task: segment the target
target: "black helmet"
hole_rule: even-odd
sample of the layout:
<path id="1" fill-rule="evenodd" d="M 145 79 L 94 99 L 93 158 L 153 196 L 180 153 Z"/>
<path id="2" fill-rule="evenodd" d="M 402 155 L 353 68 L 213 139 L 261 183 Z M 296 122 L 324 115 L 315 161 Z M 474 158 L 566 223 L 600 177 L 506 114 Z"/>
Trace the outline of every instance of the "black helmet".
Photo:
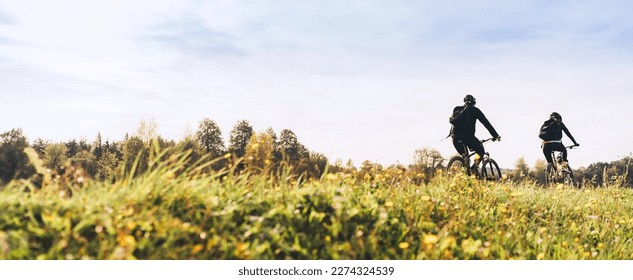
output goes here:
<path id="1" fill-rule="evenodd" d="M 476 104 L 476 100 L 473 96 L 469 94 L 464 97 L 464 103 L 467 104 L 475 105 Z"/>
<path id="2" fill-rule="evenodd" d="M 558 121 L 562 121 L 562 117 L 559 113 L 555 112 L 553 112 L 552 114 L 551 112 L 550 118 Z"/>

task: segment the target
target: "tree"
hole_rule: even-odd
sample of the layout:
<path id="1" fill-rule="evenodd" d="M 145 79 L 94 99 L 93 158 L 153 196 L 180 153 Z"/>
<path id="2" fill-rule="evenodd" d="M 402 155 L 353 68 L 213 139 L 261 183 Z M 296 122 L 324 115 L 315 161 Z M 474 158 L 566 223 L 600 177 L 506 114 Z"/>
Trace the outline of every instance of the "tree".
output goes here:
<path id="1" fill-rule="evenodd" d="M 412 167 L 413 171 L 424 174 L 424 178 L 429 179 L 435 174 L 437 170 L 443 168 L 443 163 L 445 160 L 439 151 L 428 147 L 425 147 L 421 149 L 417 149 L 414 153 L 414 158 Z"/>
<path id="2" fill-rule="evenodd" d="M 73 157 L 74 158 L 69 159 L 70 163 L 74 168 L 78 168 L 82 170 L 84 174 L 92 178 L 96 176 L 98 169 L 98 162 L 96 158 L 93 154 L 86 150 L 82 150 Z"/>
<path id="3" fill-rule="evenodd" d="M 200 148 L 199 143 L 194 136 L 186 136 L 176 144 L 176 150 L 184 152 L 188 152 L 189 154 L 185 162 L 185 167 L 190 167 L 201 159 L 203 155 L 202 149 Z"/>
<path id="4" fill-rule="evenodd" d="M 277 136 L 273 128 L 272 127 L 268 127 L 265 131 L 265 133 L 269 135 L 272 141 L 273 147 L 276 151 L 277 149 L 278 151 L 279 145 L 278 141 Z"/>
<path id="5" fill-rule="evenodd" d="M 45 150 L 44 161 L 44 166 L 51 169 L 55 170 L 63 167 L 65 163 L 68 158 L 67 153 L 68 155 L 68 149 L 66 145 L 62 143 L 55 143 L 47 146 Z"/>
<path id="6" fill-rule="evenodd" d="M 309 155 L 308 151 L 298 140 L 296 134 L 292 131 L 288 129 L 285 129 L 280 132 L 279 143 L 279 148 L 280 152 L 284 158 L 288 160 L 290 164 L 295 164 L 299 163 L 303 159 L 308 159 Z"/>
<path id="7" fill-rule="evenodd" d="M 104 153 L 109 153 L 115 155 L 116 159 L 118 160 L 122 159 L 123 155 L 123 143 L 125 142 L 118 142 L 114 141 L 106 140 L 103 146 Z M 126 137 L 127 140 L 130 137 Z"/>
<path id="8" fill-rule="evenodd" d="M 273 164 L 277 164 L 278 163 L 282 160 L 282 156 L 280 151 L 279 148 L 279 142 L 276 134 L 272 127 L 268 127 L 265 131 L 265 133 L 269 135 L 272 140 L 273 148 Z"/>
<path id="9" fill-rule="evenodd" d="M 126 135 L 121 145 L 122 155 L 122 166 L 126 172 L 132 171 L 132 167 L 136 164 L 134 171 L 135 174 L 141 174 L 147 170 L 151 161 L 153 161 L 160 151 L 168 147 L 176 146 L 172 140 L 167 140 L 156 134 L 156 125 L 154 121 L 147 122 L 142 119 L 137 129 L 136 134 L 132 136 Z"/>
<path id="10" fill-rule="evenodd" d="M 156 136 L 150 143 L 150 146 L 157 149 L 162 151 L 163 150 L 172 148 L 176 146 L 176 142 L 175 141 L 171 139 L 165 138 L 159 135 L 160 136 Z"/>
<path id="11" fill-rule="evenodd" d="M 351 173 L 355 173 L 357 170 L 352 160 L 350 159 L 348 159 L 346 163 L 346 169 Z"/>
<path id="12" fill-rule="evenodd" d="M 520 181 L 525 179 L 529 176 L 530 170 L 526 162 L 524 157 L 520 157 L 515 164 L 515 168 L 512 173 L 515 179 Z"/>
<path id="13" fill-rule="evenodd" d="M 143 119 L 142 119 L 139 124 L 137 128 L 136 136 L 140 138 L 144 143 L 148 143 L 154 139 L 155 139 L 157 135 L 156 133 L 157 127 L 156 123 L 152 118 L 152 120 L 148 122 Z"/>
<path id="14" fill-rule="evenodd" d="M 631 164 L 633 157 L 628 156 L 619 160 L 608 163 L 604 162 L 601 162 L 590 164 L 587 168 L 576 170 L 574 172 L 578 180 L 596 186 L 614 185 L 621 186 L 631 187 L 631 182 L 633 182 L 633 167 Z"/>
<path id="15" fill-rule="evenodd" d="M 307 162 L 307 176 L 310 177 L 318 178 L 322 176 L 326 169 L 328 165 L 328 160 L 326 156 L 320 153 L 314 152 L 310 152 L 309 154 L 309 158 Z"/>
<path id="16" fill-rule="evenodd" d="M 268 171 L 272 166 L 274 157 L 273 140 L 271 136 L 265 132 L 261 133 L 257 133 L 253 134 L 251 138 L 244 157 L 246 169 L 251 172 L 258 173 L 264 173 Z"/>
<path id="17" fill-rule="evenodd" d="M 79 153 L 79 145 L 76 140 L 72 139 L 65 142 L 65 144 L 67 148 L 67 158 L 73 157 L 78 151 Z"/>
<path id="18" fill-rule="evenodd" d="M 199 124 L 198 129 L 195 134 L 195 138 L 203 151 L 211 156 L 211 158 L 216 158 L 224 154 L 225 148 L 222 138 L 221 131 L 217 124 L 212 120 L 208 118 L 204 118 Z"/>
<path id="19" fill-rule="evenodd" d="M 135 170 L 135 174 L 139 174 L 143 172 L 147 169 L 149 162 L 149 147 L 143 142 L 142 138 L 136 136 L 132 136 L 125 140 L 123 144 L 123 158 L 121 163 L 126 172 L 131 172 L 134 165 L 137 161 L 137 165 Z"/>
<path id="20" fill-rule="evenodd" d="M 17 128 L 0 134 L 0 180 L 7 182 L 14 178 L 27 178 L 33 174 L 34 174 L 34 168 L 30 166 L 28 157 L 24 151 L 24 149 L 28 147 L 28 141 L 21 129 Z"/>
<path id="21" fill-rule="evenodd" d="M 333 163 L 329 165 L 329 173 L 333 174 L 340 173 L 345 173 L 346 171 L 344 166 L 343 165 L 343 161 L 339 158 L 337 158 Z"/>
<path id="22" fill-rule="evenodd" d="M 356 175 L 358 179 L 361 179 L 366 181 L 370 181 L 374 179 L 376 175 L 381 174 L 383 169 L 382 165 L 378 163 L 374 163 L 368 160 L 366 160 L 362 162 L 358 172 Z"/>
<path id="23" fill-rule="evenodd" d="M 42 158 L 44 157 L 46 148 L 50 143 L 47 141 L 41 138 L 37 138 L 33 143 L 31 146 L 38 154 L 39 157 Z"/>
<path id="24" fill-rule="evenodd" d="M 546 180 L 545 181 L 546 171 L 547 162 L 543 159 L 538 159 L 535 163 L 531 173 L 531 175 L 537 182 L 541 184 L 545 184 Z"/>
<path id="25" fill-rule="evenodd" d="M 342 159 L 338 158 L 331 164 L 329 164 L 329 167 L 328 172 L 334 174 L 339 173 L 343 173 L 352 174 L 356 172 L 356 168 L 355 168 L 351 159 L 349 159 L 344 163 Z"/>
<path id="26" fill-rule="evenodd" d="M 104 148 L 104 152 L 101 156 L 97 162 L 96 172 L 95 177 L 99 180 L 113 180 L 116 175 L 117 168 L 119 165 L 120 160 L 116 153 Z M 108 143 L 106 140 L 106 144 Z"/>
<path id="27" fill-rule="evenodd" d="M 253 129 L 249 122 L 245 120 L 240 120 L 234 127 L 230 132 L 229 149 L 230 152 L 236 156 L 234 157 L 240 158 L 244 157 L 248 145 L 251 138 L 253 134 Z"/>
<path id="28" fill-rule="evenodd" d="M 91 148 L 91 146 L 86 139 L 82 137 L 79 141 L 78 144 L 78 148 L 77 153 L 84 151 L 90 152 Z"/>
<path id="29" fill-rule="evenodd" d="M 100 131 L 97 135 L 97 137 L 94 142 L 92 146 L 92 153 L 95 157 L 97 161 L 100 159 L 103 153 L 103 150 L 102 137 L 100 133 Z"/>
<path id="30" fill-rule="evenodd" d="M 123 145 L 130 137 L 126 137 L 127 140 L 124 142 L 118 142 L 107 140 L 103 143 L 102 148 L 101 156 L 97 160 L 97 168 L 95 178 L 102 180 L 110 180 L 114 179 L 117 173 L 117 169 L 123 160 Z"/>

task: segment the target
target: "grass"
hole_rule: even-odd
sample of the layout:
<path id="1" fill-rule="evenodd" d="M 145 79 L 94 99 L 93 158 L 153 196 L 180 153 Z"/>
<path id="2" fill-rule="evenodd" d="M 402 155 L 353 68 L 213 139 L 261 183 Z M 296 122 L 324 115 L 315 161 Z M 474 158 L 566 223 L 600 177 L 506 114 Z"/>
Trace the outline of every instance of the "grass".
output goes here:
<path id="1" fill-rule="evenodd" d="M 484 182 L 463 175 L 451 178 L 441 175 L 422 185 L 384 180 L 389 175 L 375 176 L 376 180 L 358 180 L 347 174 L 327 174 L 319 180 L 302 181 L 283 173 L 276 178 L 253 174 L 231 175 L 231 172 L 203 173 L 201 168 L 184 169 L 182 154 L 163 161 L 155 161 L 146 173 L 110 182 L 46 181 L 42 189 L 25 192 L 32 185 L 27 181 L 13 181 L 0 192 L 0 259 L 341 259 L 572 259 L 633 259 L 633 191 L 629 189 L 607 186 L 595 189 L 547 188 L 527 183 L 523 184 Z"/>

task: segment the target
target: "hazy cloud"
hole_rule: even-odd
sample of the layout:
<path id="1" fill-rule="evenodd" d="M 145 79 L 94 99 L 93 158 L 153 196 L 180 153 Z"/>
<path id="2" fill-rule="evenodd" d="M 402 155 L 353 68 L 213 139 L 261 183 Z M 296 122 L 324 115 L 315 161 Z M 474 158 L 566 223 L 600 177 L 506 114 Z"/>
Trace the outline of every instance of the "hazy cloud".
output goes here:
<path id="1" fill-rule="evenodd" d="M 149 27 L 146 35 L 140 35 L 141 39 L 158 45 L 176 50 L 184 54 L 197 57 L 239 56 L 244 55 L 245 51 L 238 47 L 239 38 L 227 33 L 211 29 L 205 25 L 203 21 L 193 16 L 180 16 L 182 17 L 168 19 L 158 24 Z"/>
<path id="2" fill-rule="evenodd" d="M 13 16 L 7 13 L 0 10 L 0 26 L 5 25 L 3 28 L 8 28 L 15 25 L 16 21 Z M 9 45 L 21 43 L 17 40 L 2 35 L 1 31 L 0 34 L 0 45 Z M 2 9 L 2 6 L 0 6 L 0 9 Z"/>
<path id="3" fill-rule="evenodd" d="M 0 37 L 0 45 L 5 45 L 14 44 L 18 42 L 16 41 L 8 38 L 2 37 Z"/>
<path id="4" fill-rule="evenodd" d="M 5 25 L 12 25 L 16 24 L 16 21 L 13 16 L 7 13 L 0 10 L 0 25 L 4 24 Z M 0 9 L 2 9 L 2 6 L 0 6 Z"/>

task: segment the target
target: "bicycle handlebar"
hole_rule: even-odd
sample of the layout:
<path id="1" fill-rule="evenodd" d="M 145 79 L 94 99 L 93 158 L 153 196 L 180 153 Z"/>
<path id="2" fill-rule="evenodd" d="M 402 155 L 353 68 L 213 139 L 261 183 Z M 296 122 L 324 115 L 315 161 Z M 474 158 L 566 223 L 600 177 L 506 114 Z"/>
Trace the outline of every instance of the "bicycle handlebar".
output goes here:
<path id="1" fill-rule="evenodd" d="M 481 143 L 484 143 L 490 141 L 495 141 L 496 138 L 492 137 L 493 138 L 490 138 L 482 140 L 481 139 Z"/>

